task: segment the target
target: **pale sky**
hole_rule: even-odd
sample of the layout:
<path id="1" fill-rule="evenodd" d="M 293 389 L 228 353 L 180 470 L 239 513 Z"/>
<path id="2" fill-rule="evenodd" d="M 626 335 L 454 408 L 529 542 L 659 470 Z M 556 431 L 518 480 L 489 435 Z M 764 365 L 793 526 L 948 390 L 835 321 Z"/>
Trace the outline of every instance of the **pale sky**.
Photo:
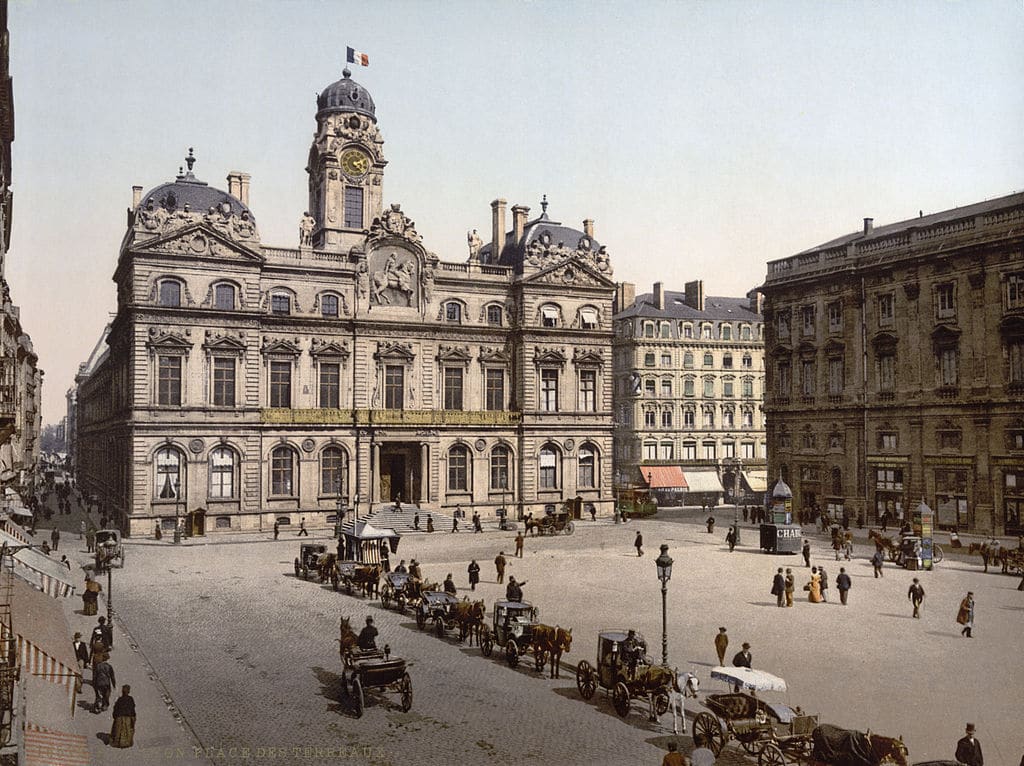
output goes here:
<path id="1" fill-rule="evenodd" d="M 490 238 L 490 201 L 499 197 L 539 212 L 541 195 L 548 194 L 550 216 L 580 229 L 583 218 L 595 219 L 595 238 L 609 249 L 616 279 L 635 282 L 641 292 L 660 279 L 671 290 L 700 277 L 710 295 L 741 295 L 764 280 L 767 263 L 860 228 L 864 216 L 880 225 L 1024 189 L 1024 5 L 1020 2 L 645 2 L 309 2 L 53 2 L 10 0 L 10 44 L 15 110 L 13 235 L 6 273 L 45 372 L 43 422 L 56 422 L 64 413 L 64 394 L 116 305 L 112 278 L 134 183 L 149 189 L 174 177 L 190 145 L 196 149 L 196 176 L 223 190 L 231 169 L 252 174 L 251 205 L 265 244 L 295 246 L 299 218 L 308 205 L 305 165 L 315 123 L 315 94 L 342 76 L 346 45 L 370 54 L 369 68 L 353 67 L 353 76 L 375 99 L 386 159 L 384 202 L 401 204 L 432 251 L 444 260 L 465 261 L 467 228 Z"/>

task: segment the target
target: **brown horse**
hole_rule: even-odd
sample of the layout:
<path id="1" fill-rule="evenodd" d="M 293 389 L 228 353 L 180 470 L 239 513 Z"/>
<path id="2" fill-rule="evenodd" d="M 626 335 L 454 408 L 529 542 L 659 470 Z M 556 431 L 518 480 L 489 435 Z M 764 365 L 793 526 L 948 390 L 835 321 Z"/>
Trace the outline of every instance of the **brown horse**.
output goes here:
<path id="1" fill-rule="evenodd" d="M 827 724 L 821 724 L 812 731 L 813 750 L 811 763 L 815 766 L 826 764 L 830 766 L 862 766 L 866 763 L 876 766 L 908 766 L 908 751 L 901 738 L 894 738 L 873 734 L 869 731 L 863 734 L 856 731 L 846 730 Z"/>
<path id="2" fill-rule="evenodd" d="M 359 587 L 364 596 L 373 597 L 378 594 L 379 582 L 382 571 L 382 565 L 378 564 L 370 564 L 357 567 L 353 569 L 351 579 L 354 584 Z"/>
<path id="3" fill-rule="evenodd" d="M 534 655 L 550 656 L 550 678 L 560 677 L 560 662 L 562 654 L 570 651 L 572 639 L 572 629 L 563 629 L 558 626 L 553 627 L 541 624 L 533 626 L 532 641 L 532 650 Z"/>
<path id="4" fill-rule="evenodd" d="M 473 637 L 476 636 L 478 646 L 480 642 L 480 629 L 484 623 L 485 611 L 485 602 L 481 600 L 471 602 L 466 599 L 452 606 L 452 616 L 459 628 L 459 642 L 463 641 L 469 636 L 469 646 L 473 646 Z"/>
<path id="5" fill-rule="evenodd" d="M 343 657 L 357 645 L 358 636 L 351 628 L 349 617 L 340 617 L 339 653 Z"/>
<path id="6" fill-rule="evenodd" d="M 873 541 L 877 550 L 888 553 L 898 549 L 898 546 L 894 543 L 892 538 L 884 535 L 875 529 L 870 529 L 868 533 L 869 539 Z"/>

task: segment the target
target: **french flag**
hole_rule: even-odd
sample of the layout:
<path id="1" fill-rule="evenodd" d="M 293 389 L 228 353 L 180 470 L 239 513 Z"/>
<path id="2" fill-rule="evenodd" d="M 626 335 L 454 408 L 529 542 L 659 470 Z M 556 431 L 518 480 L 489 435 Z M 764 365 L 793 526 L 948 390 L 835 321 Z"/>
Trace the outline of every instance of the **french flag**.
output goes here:
<path id="1" fill-rule="evenodd" d="M 368 54 L 357 51 L 350 47 L 347 47 L 347 62 L 364 66 L 369 66 L 369 58 Z"/>

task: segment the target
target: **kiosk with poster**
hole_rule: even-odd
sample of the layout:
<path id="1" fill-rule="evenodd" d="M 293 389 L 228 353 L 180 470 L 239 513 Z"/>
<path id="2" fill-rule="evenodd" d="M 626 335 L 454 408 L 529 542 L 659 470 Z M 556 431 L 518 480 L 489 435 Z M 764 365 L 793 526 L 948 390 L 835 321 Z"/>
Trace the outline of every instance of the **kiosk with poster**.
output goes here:
<path id="1" fill-rule="evenodd" d="M 792 491 L 780 477 L 772 492 L 768 516 L 769 522 L 760 524 L 760 548 L 769 553 L 799 553 L 802 545 L 802 528 L 798 525 L 792 524 Z"/>
<path id="2" fill-rule="evenodd" d="M 933 532 L 934 528 L 934 513 L 923 500 L 915 510 L 912 517 L 912 526 L 914 535 L 920 538 L 920 556 L 921 568 L 925 570 L 931 570 L 933 566 L 934 552 Z"/>

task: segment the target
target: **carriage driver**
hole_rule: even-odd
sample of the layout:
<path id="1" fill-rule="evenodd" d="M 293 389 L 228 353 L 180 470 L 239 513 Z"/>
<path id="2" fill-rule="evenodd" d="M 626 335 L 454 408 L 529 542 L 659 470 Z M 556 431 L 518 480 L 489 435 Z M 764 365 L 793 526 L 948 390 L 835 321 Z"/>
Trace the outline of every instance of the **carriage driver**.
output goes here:
<path id="1" fill-rule="evenodd" d="M 637 665 L 641 659 L 645 656 L 647 648 L 644 640 L 640 637 L 636 635 L 635 630 L 629 629 L 626 639 L 623 642 L 623 649 L 624 657 L 627 663 L 629 678 L 635 678 Z"/>
<path id="2" fill-rule="evenodd" d="M 363 650 L 373 650 L 377 649 L 375 640 L 379 631 L 375 628 L 372 616 L 366 617 L 366 625 L 361 631 L 357 639 L 357 646 Z"/>

